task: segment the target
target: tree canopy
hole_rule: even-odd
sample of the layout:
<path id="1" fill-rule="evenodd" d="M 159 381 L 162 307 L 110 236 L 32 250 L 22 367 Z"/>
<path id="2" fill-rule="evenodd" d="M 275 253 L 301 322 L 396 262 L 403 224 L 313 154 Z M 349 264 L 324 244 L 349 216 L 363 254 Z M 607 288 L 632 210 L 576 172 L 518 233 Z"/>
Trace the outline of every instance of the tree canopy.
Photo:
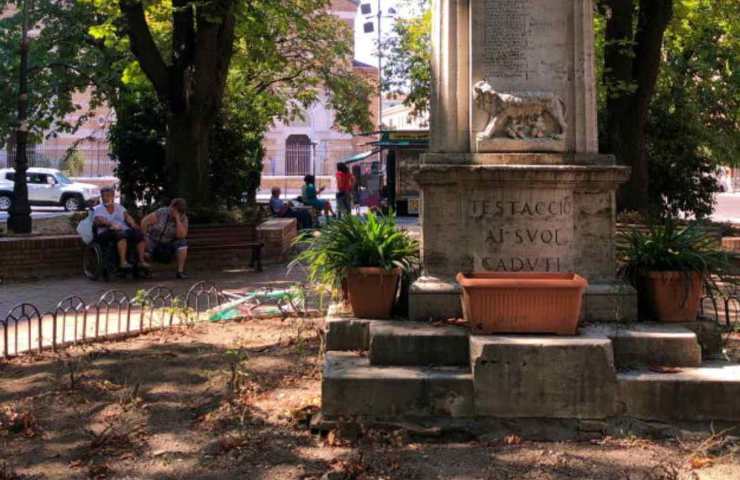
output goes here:
<path id="1" fill-rule="evenodd" d="M 185 196 L 195 204 L 206 202 L 208 195 L 209 126 L 213 124 L 226 103 L 230 120 L 241 122 L 258 132 L 264 132 L 275 118 L 291 118 L 315 101 L 324 100 L 335 110 L 337 126 L 347 131 L 369 128 L 369 84 L 352 70 L 352 32 L 342 20 L 329 13 L 329 0 L 287 0 L 279 2 L 268 0 L 153 0 L 146 2 L 135 0 L 108 1 L 104 0 L 84 0 L 106 14 L 106 20 L 93 29 L 94 35 L 110 44 L 128 47 L 136 61 L 125 70 L 124 81 L 131 83 L 150 83 L 164 107 L 167 120 L 167 170 L 172 194 Z"/>
<path id="2" fill-rule="evenodd" d="M 74 94 L 92 88 L 91 108 L 94 108 L 114 86 L 120 73 L 116 67 L 118 59 L 114 52 L 106 49 L 90 32 L 90 28 L 100 20 L 98 13 L 87 9 L 82 2 L 63 2 L 52 0 L 34 0 L 28 11 L 31 30 L 29 49 L 29 125 L 31 135 L 39 140 L 44 135 L 73 131 L 87 119 L 80 115 L 73 124 L 64 119 L 68 114 L 81 110 L 81 106 L 74 103 Z M 0 12 L 5 12 L 6 16 L 0 19 L 0 148 L 11 138 L 17 123 L 18 74 L 20 59 L 19 54 L 22 20 L 21 10 L 15 8 L 19 0 L 0 0 Z"/>

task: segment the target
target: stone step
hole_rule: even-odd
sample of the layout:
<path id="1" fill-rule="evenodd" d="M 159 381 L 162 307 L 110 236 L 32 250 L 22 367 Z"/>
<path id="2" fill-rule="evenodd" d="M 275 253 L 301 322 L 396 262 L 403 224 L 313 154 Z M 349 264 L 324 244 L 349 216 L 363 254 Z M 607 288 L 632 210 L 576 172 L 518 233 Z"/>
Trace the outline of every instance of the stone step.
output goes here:
<path id="1" fill-rule="evenodd" d="M 326 352 L 322 386 L 322 413 L 329 417 L 345 416 L 394 417 L 408 416 L 413 417 L 443 416 L 448 417 L 467 417 L 473 415 L 473 384 L 471 374 L 463 368 L 447 367 L 411 367 L 371 366 L 367 357 L 352 352 Z"/>
<path id="2" fill-rule="evenodd" d="M 697 368 L 682 368 L 676 373 L 661 373 L 649 370 L 636 370 L 618 374 L 618 414 L 642 419 L 672 421 L 705 421 L 710 420 L 740 422 L 740 364 L 725 362 L 708 362 Z"/>
<path id="3" fill-rule="evenodd" d="M 363 351 L 368 349 L 369 345 L 369 328 L 372 323 L 383 321 L 379 320 L 362 319 L 353 317 L 337 316 L 328 316 L 325 321 L 326 341 L 326 349 L 329 351 Z"/>
<path id="4" fill-rule="evenodd" d="M 600 338 L 606 337 L 612 340 L 615 364 L 620 369 L 650 366 L 699 367 L 702 360 L 702 352 L 696 334 L 684 326 L 667 324 L 649 323 L 637 323 L 627 325 L 611 324 L 594 325 L 582 329 L 581 334 L 589 337 Z"/>
<path id="5" fill-rule="evenodd" d="M 393 321 L 371 323 L 369 327 L 369 360 L 371 365 L 386 366 L 464 366 L 468 369 L 470 365 L 469 348 L 469 335 L 467 329 L 451 326 L 438 326 L 425 322 Z"/>
<path id="6" fill-rule="evenodd" d="M 610 339 L 606 338 L 506 335 L 470 336 L 470 350 L 475 393 L 475 415 L 514 418 L 524 417 L 597 419 L 612 416 L 615 406 L 616 376 Z"/>

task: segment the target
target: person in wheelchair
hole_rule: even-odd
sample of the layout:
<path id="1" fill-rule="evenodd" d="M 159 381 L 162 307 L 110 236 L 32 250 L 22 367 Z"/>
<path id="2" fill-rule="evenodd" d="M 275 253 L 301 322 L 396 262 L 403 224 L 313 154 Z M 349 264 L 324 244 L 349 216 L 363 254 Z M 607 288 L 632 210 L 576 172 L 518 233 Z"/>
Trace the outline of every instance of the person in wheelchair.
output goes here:
<path id="1" fill-rule="evenodd" d="M 171 202 L 169 207 L 162 207 L 144 217 L 141 223 L 142 229 L 147 238 L 148 254 L 153 261 L 160 263 L 170 263 L 173 258 L 177 258 L 177 279 L 184 279 L 189 278 L 185 272 L 185 266 L 188 250 L 187 239 L 189 222 L 186 212 L 188 207 L 184 198 L 175 198 Z"/>
<path id="2" fill-rule="evenodd" d="M 129 247 L 134 247 L 138 256 L 138 266 L 146 269 L 150 267 L 145 256 L 147 246 L 144 235 L 135 221 L 128 213 L 124 207 L 115 203 L 115 192 L 113 187 L 102 187 L 101 192 L 101 203 L 93 209 L 93 224 L 97 231 L 97 240 L 102 244 L 115 244 L 118 257 L 118 267 L 123 271 L 131 270 L 132 266 L 128 261 L 128 253 Z"/>

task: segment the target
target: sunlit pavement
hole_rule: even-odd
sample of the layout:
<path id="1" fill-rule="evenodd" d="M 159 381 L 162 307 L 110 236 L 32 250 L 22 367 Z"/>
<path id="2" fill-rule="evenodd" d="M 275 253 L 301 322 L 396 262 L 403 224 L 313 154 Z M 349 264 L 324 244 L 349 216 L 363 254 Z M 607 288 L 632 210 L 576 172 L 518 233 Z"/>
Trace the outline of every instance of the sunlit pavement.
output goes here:
<path id="1" fill-rule="evenodd" d="M 724 193 L 716 196 L 717 203 L 716 206 L 715 211 L 711 218 L 715 221 L 720 222 L 740 223 L 740 193 Z"/>

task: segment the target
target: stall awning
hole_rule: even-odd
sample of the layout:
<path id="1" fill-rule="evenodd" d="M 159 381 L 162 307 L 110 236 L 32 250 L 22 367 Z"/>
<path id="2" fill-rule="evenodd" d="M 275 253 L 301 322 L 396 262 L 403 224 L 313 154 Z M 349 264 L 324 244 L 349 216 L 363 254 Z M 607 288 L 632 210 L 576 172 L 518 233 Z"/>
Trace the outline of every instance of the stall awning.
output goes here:
<path id="1" fill-rule="evenodd" d="M 368 143 L 367 145 L 388 149 L 427 149 L 429 144 L 429 132 L 425 130 L 423 131 L 384 131 L 380 132 L 380 140 Z"/>
<path id="2" fill-rule="evenodd" d="M 356 154 L 341 161 L 346 164 L 350 164 L 362 161 L 368 158 L 373 155 L 377 154 L 378 150 L 377 149 L 371 150 Z"/>

